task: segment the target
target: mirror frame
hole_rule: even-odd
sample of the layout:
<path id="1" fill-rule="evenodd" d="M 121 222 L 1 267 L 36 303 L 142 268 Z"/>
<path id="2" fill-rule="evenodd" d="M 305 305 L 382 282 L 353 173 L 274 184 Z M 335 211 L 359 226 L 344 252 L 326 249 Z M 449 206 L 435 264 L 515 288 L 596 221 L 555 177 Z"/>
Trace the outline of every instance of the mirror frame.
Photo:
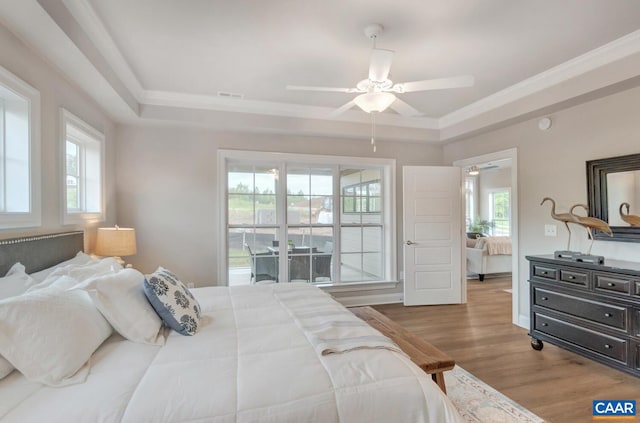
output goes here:
<path id="1" fill-rule="evenodd" d="M 607 176 L 610 173 L 640 170 L 640 154 L 634 154 L 630 155 L 587 161 L 586 163 L 589 215 L 608 222 Z M 640 227 L 622 226 L 611 226 L 613 238 L 599 231 L 594 234 L 594 238 L 600 240 L 630 242 L 640 242 Z"/>

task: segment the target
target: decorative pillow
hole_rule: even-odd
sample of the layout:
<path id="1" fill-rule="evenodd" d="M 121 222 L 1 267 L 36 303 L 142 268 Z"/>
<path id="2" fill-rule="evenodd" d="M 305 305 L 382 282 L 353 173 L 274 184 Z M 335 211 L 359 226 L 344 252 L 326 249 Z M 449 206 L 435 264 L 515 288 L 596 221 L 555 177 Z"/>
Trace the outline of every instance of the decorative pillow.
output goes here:
<path id="1" fill-rule="evenodd" d="M 61 267 L 69 265 L 74 264 L 80 265 L 89 263 L 95 260 L 88 255 L 81 251 L 76 254 L 77 255 L 73 258 L 43 270 L 30 274 L 30 275 L 37 283 L 41 282 L 55 270 Z"/>
<path id="2" fill-rule="evenodd" d="M 113 274 L 109 274 L 89 279 L 75 287 L 88 292 L 95 305 L 117 332 L 127 339 L 134 342 L 157 345 L 163 345 L 165 340 L 162 330 L 162 321 L 148 301 L 143 289 L 144 275 L 135 269 L 125 269 Z"/>
<path id="3" fill-rule="evenodd" d="M 88 294 L 82 290 L 61 291 L 54 289 L 43 289 L 0 301 L 0 353 L 11 363 L 29 380 L 51 386 L 61 386 L 84 382 L 89 372 L 89 366 L 87 362 L 93 353 L 112 332 L 112 328 L 93 304 Z"/>
<path id="4" fill-rule="evenodd" d="M 153 307 L 165 324 L 182 335 L 193 335 L 197 332 L 200 316 L 200 305 L 185 285 L 171 272 L 159 266 L 153 274 L 147 276 L 144 281 L 144 292 Z"/>
<path id="5" fill-rule="evenodd" d="M 109 257 L 99 260 L 92 260 L 84 265 L 72 264 L 58 268 L 53 271 L 41 282 L 31 288 L 26 292 L 31 292 L 37 290 L 52 287 L 62 290 L 71 289 L 76 285 L 90 278 L 115 273 L 123 268 L 113 257 Z"/>
<path id="6" fill-rule="evenodd" d="M 5 277 L 0 278 L 0 300 L 22 294 L 35 284 L 35 282 L 29 275 L 25 273 L 25 267 L 20 263 L 15 263 L 8 271 Z"/>

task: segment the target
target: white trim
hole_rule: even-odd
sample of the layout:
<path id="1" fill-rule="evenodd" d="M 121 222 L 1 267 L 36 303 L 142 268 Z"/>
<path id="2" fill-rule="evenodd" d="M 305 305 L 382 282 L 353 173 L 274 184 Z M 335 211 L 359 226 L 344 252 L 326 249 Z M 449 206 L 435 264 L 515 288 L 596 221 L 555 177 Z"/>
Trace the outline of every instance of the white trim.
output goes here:
<path id="1" fill-rule="evenodd" d="M 370 305 L 403 303 L 403 294 L 399 292 L 397 293 L 366 295 L 359 295 L 344 297 L 332 297 L 337 301 L 346 307 L 363 306 Z"/>
<path id="2" fill-rule="evenodd" d="M 139 98 L 141 104 L 157 106 L 242 113 L 248 113 L 275 116 L 361 123 L 371 123 L 370 115 L 361 111 L 348 111 L 338 116 L 330 115 L 336 110 L 333 108 L 301 105 L 297 104 L 232 98 L 175 92 L 146 90 L 142 92 Z M 401 115 L 389 113 L 383 113 L 376 116 L 377 124 L 422 129 L 439 129 L 438 119 L 427 117 L 405 117 Z"/>
<path id="3" fill-rule="evenodd" d="M 135 98 L 139 101 L 144 92 L 142 85 L 137 78 L 106 28 L 104 24 L 89 1 L 83 0 L 62 0 L 65 6 L 83 29 L 94 44 L 97 50 L 101 53 L 120 79 Z"/>
<path id="4" fill-rule="evenodd" d="M 611 42 L 533 76 L 446 115 L 439 119 L 439 128 L 446 128 L 526 97 L 591 71 L 640 52 L 640 29 Z"/>
<path id="5" fill-rule="evenodd" d="M 329 293 L 351 292 L 362 291 L 366 291 L 388 289 L 392 289 L 397 287 L 401 282 L 397 281 L 391 281 L 387 282 L 380 282 L 370 283 L 366 282 L 352 283 L 342 283 L 338 285 L 327 285 L 325 286 L 320 284 L 315 285 L 321 288 L 325 291 Z"/>
<path id="6" fill-rule="evenodd" d="M 30 207 L 30 211 L 23 213 L 0 213 L 0 230 L 21 228 L 40 227 L 42 222 L 41 209 L 41 116 L 40 92 L 36 89 L 2 66 L 0 66 L 0 83 L 8 90 L 27 101 L 29 110 L 29 139 Z"/>
<path id="7" fill-rule="evenodd" d="M 64 108 L 60 108 L 59 127 L 60 181 L 60 207 L 61 211 L 62 225 L 69 225 L 102 222 L 105 221 L 106 199 L 106 180 L 105 135 L 97 130 L 80 118 Z M 66 143 L 67 137 L 66 133 L 68 123 L 85 133 L 91 140 L 99 143 L 100 157 L 100 212 L 88 212 L 84 211 L 76 212 L 68 212 L 67 208 L 66 171 Z M 81 179 L 85 178 L 85 174 L 81 174 Z M 83 151 L 86 147 L 87 146 L 83 146 Z"/>
<path id="8" fill-rule="evenodd" d="M 519 273 L 519 254 L 518 197 L 518 173 L 517 148 L 512 148 L 479 156 L 458 160 L 454 162 L 454 166 L 465 168 L 474 164 L 478 164 L 505 159 L 511 159 L 511 209 L 512 253 L 512 323 L 519 324 L 520 320 L 520 296 Z M 524 290 L 523 295 L 528 295 L 528 290 Z"/>
<path id="9" fill-rule="evenodd" d="M 516 323 L 519 326 L 528 330 L 530 329 L 530 317 L 528 316 L 522 315 L 517 316 L 519 317 Z"/>

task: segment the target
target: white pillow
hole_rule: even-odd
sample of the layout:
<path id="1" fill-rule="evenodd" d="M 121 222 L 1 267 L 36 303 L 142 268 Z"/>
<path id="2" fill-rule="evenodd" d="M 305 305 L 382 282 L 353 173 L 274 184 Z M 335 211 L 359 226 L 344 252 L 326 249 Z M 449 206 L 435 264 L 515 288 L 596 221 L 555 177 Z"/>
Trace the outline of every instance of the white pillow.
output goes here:
<path id="1" fill-rule="evenodd" d="M 112 328 L 93 304 L 88 294 L 81 290 L 61 291 L 54 289 L 42 289 L 0 301 L 0 353 L 9 361 L 29 380 L 51 386 L 61 386 L 84 382 L 88 374 L 90 366 L 87 362 L 93 353 L 112 332 Z"/>
<path id="2" fill-rule="evenodd" d="M 163 345 L 165 340 L 162 328 L 162 321 L 157 314 L 145 296 L 143 288 L 144 275 L 135 269 L 125 269 L 115 273 L 92 278 L 77 286 L 76 288 L 86 290 L 91 297 L 95 305 L 117 332 L 127 339 L 134 342 L 157 345 Z"/>
<path id="3" fill-rule="evenodd" d="M 72 264 L 80 265 L 89 263 L 95 260 L 88 255 L 81 251 L 80 251 L 73 258 L 43 270 L 30 274 L 30 275 L 37 283 L 41 282 L 55 270 L 62 267 Z"/>
<path id="4" fill-rule="evenodd" d="M 52 287 L 62 290 L 71 289 L 76 285 L 90 278 L 115 273 L 123 268 L 113 257 L 108 257 L 97 261 L 92 259 L 89 263 L 80 265 L 76 264 L 72 264 L 57 268 L 53 271 L 41 282 L 31 288 L 26 292 L 31 292 L 37 290 Z"/>
<path id="5" fill-rule="evenodd" d="M 29 275 L 25 273 L 25 267 L 20 263 L 15 263 L 8 271 L 5 277 L 0 278 L 0 300 L 22 294 L 35 284 L 35 282 Z"/>

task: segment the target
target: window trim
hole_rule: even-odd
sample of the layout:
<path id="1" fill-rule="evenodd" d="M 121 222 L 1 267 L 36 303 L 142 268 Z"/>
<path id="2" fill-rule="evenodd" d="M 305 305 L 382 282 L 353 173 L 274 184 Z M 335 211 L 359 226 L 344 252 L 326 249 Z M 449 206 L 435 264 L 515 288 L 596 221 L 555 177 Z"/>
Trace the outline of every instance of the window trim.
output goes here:
<path id="1" fill-rule="evenodd" d="M 385 175 L 381 189 L 382 194 L 388 193 L 388 200 L 384 201 L 383 214 L 385 218 L 384 227 L 384 252 L 388 259 L 388 266 L 385 262 L 384 269 L 385 277 L 378 281 L 366 281 L 317 284 L 321 287 L 363 287 L 367 286 L 376 289 L 381 286 L 388 286 L 389 282 L 397 283 L 398 267 L 397 241 L 396 228 L 397 222 L 396 191 L 396 159 L 373 158 L 286 153 L 238 150 L 229 150 L 219 149 L 218 154 L 218 185 L 217 189 L 218 203 L 222 205 L 218 218 L 218 228 L 221 235 L 218 240 L 218 281 L 228 281 L 228 270 L 226 256 L 228 250 L 226 233 L 227 229 L 227 162 L 231 160 L 244 160 L 256 163 L 265 162 L 300 162 L 310 165 L 325 165 L 329 163 L 333 165 L 378 166 L 384 169 Z M 334 181 L 334 193 L 339 192 L 335 188 L 339 189 L 339 181 Z M 336 228 L 336 220 L 334 220 L 334 233 L 341 228 Z M 334 244 L 334 248 L 339 249 L 339 245 Z"/>
<path id="2" fill-rule="evenodd" d="M 105 135 L 74 114 L 63 108 L 60 108 L 60 138 L 59 142 L 60 154 L 60 191 L 62 224 L 67 225 L 93 223 L 102 222 L 106 220 L 105 215 L 105 185 Z M 84 132 L 91 138 L 99 143 L 100 161 L 100 212 L 73 211 L 68 211 L 67 206 L 67 199 L 66 180 L 67 176 L 66 167 L 66 156 L 67 124 L 71 124 Z M 85 175 L 81 175 L 81 179 L 84 179 Z"/>
<path id="3" fill-rule="evenodd" d="M 4 67 L 0 65 L 0 84 L 6 89 L 27 101 L 28 105 L 29 133 L 29 142 L 30 206 L 30 212 L 0 212 L 0 230 L 16 229 L 21 228 L 39 227 L 42 223 L 41 208 L 41 119 L 40 92 Z"/>

